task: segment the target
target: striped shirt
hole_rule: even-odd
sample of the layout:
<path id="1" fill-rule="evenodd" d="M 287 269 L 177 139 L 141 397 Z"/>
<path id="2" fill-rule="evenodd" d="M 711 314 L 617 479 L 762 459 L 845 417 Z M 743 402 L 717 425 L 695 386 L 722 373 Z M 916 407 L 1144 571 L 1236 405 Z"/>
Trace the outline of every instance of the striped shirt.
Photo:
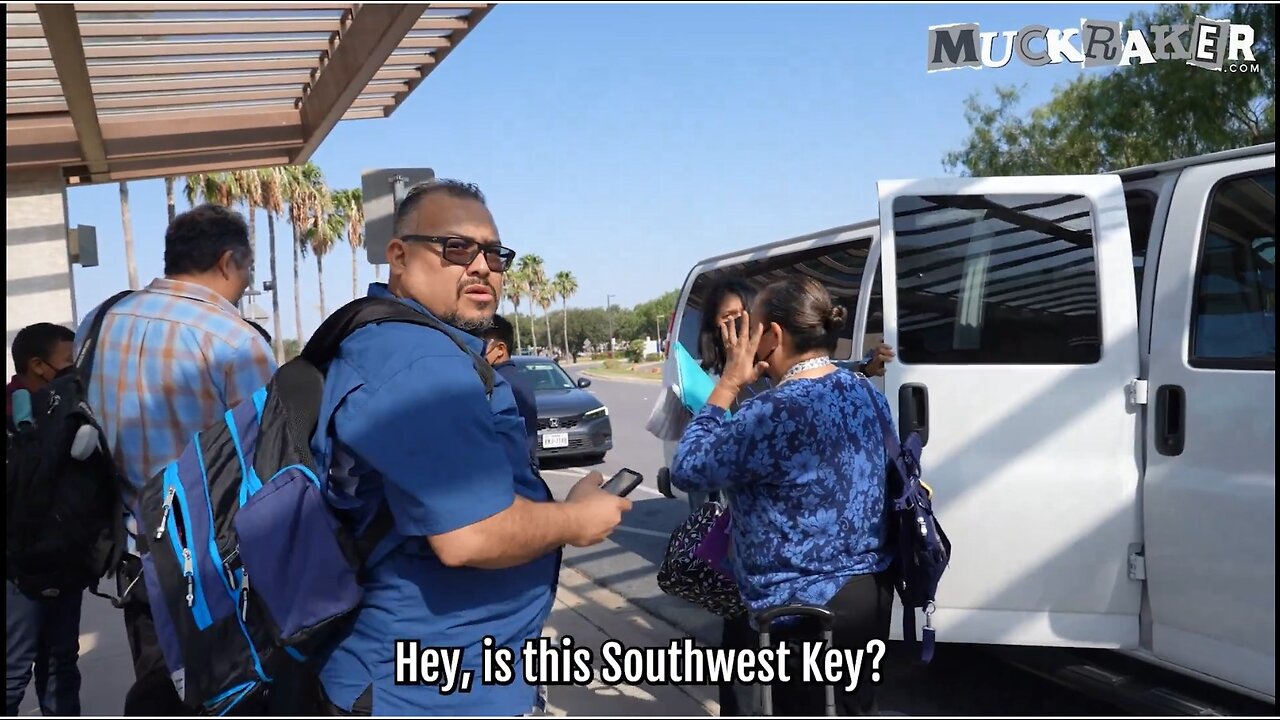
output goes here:
<path id="1" fill-rule="evenodd" d="M 142 485 L 168 463 L 179 457 L 195 433 L 218 421 L 227 410 L 246 400 L 270 379 L 277 365 L 263 336 L 245 321 L 228 300 L 204 286 L 161 277 L 113 306 L 103 323 L 89 389 L 89 401 L 103 427 L 118 468 L 128 482 L 122 493 L 127 508 L 133 508 Z M 76 339 L 77 352 L 98 311 L 96 307 L 80 324 Z M 131 536 L 138 534 L 131 518 L 128 523 Z"/>

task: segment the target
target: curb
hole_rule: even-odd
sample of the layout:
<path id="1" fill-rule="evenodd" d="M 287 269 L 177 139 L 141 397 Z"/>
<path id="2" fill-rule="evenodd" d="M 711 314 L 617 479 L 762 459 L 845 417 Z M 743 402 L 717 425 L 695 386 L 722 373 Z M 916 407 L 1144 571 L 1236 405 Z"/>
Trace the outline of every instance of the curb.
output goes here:
<path id="1" fill-rule="evenodd" d="M 623 383 L 654 384 L 661 385 L 662 381 L 661 375 L 657 375 L 651 378 L 639 377 L 629 377 L 618 375 L 599 374 L 588 371 L 579 371 L 580 375 L 591 378 L 595 380 L 625 382 Z"/>

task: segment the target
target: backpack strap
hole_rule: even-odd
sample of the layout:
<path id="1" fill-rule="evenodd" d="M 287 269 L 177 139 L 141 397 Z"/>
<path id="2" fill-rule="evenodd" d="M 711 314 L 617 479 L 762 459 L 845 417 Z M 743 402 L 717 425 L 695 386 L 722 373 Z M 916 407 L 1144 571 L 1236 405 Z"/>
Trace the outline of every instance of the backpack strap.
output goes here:
<path id="1" fill-rule="evenodd" d="M 110 309 L 121 300 L 134 292 L 133 290 L 126 290 L 113 295 L 100 306 L 91 323 L 75 361 L 77 371 L 86 389 L 91 382 L 93 366 L 96 359 L 97 344 L 106 317 Z"/>
<path id="2" fill-rule="evenodd" d="M 311 337 L 299 356 L 322 374 L 336 356 L 343 341 L 354 332 L 366 326 L 387 322 L 400 322 L 428 327 L 443 334 L 455 343 L 471 360 L 484 385 L 487 398 L 491 398 L 495 382 L 495 373 L 490 364 L 474 352 L 442 322 L 397 300 L 367 297 L 352 301 L 329 316 Z M 366 529 L 356 540 L 357 554 L 363 564 L 368 559 L 377 545 L 393 530 L 394 520 L 388 502 L 383 500 Z M 310 403 L 315 406 L 310 416 L 312 429 L 319 415 L 319 392 Z"/>
<path id="3" fill-rule="evenodd" d="M 389 322 L 401 322 L 429 327 L 442 333 L 468 355 L 485 386 L 487 396 L 491 396 L 495 381 L 492 367 L 466 345 L 464 341 L 454 335 L 445 324 L 433 317 L 418 311 L 400 301 L 384 298 L 361 298 L 345 305 L 326 319 L 309 340 L 301 353 L 302 357 L 319 369 L 324 370 L 336 355 L 343 340 L 357 330 L 367 325 Z"/>

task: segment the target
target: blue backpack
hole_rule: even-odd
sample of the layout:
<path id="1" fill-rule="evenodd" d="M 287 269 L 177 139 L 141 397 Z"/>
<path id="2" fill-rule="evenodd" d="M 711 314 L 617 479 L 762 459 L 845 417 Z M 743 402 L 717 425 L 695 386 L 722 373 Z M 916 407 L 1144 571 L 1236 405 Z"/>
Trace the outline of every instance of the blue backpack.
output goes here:
<path id="1" fill-rule="evenodd" d="M 889 545 L 894 555 L 890 571 L 903 606 L 903 640 L 914 645 L 916 641 L 916 608 L 923 609 L 926 618 L 922 636 L 922 663 L 929 663 L 933 657 L 935 633 L 930 621 L 938 585 L 951 557 L 951 544 L 933 512 L 931 492 L 921 481 L 922 440 L 914 431 L 903 441 L 875 398 L 876 390 L 864 376 L 859 378 L 870 398 L 881 425 L 888 464 L 886 475 L 887 487 L 886 497 Z"/>
<path id="2" fill-rule="evenodd" d="M 184 704 L 201 713 L 222 715 L 248 700 L 262 700 L 277 673 L 306 659 L 333 639 L 362 602 L 361 574 L 364 560 L 394 524 L 385 502 L 358 537 L 329 506 L 323 492 L 326 469 L 317 466 L 309 447 L 319 416 L 325 372 L 343 340 L 358 328 L 381 322 L 412 322 L 444 333 L 470 355 L 488 393 L 493 391 L 494 371 L 439 322 L 395 300 L 366 298 L 347 304 L 325 320 L 298 357 L 280 367 L 268 384 L 244 403 L 226 412 L 222 421 L 196 435 L 180 457 L 157 473 L 145 486 L 139 500 L 140 548 L 147 595 L 167 669 Z"/>

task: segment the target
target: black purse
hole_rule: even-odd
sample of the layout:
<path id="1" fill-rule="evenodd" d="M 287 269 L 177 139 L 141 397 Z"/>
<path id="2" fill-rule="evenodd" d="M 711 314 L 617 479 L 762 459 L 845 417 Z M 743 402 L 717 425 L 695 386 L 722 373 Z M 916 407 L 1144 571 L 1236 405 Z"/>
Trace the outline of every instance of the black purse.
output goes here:
<path id="1" fill-rule="evenodd" d="M 698 549 L 722 520 L 722 516 L 729 512 L 728 506 L 711 500 L 693 513 L 672 533 L 663 561 L 658 570 L 657 579 L 659 587 L 664 593 L 684 600 L 724 618 L 737 618 L 748 612 L 735 582 L 717 569 L 710 561 L 699 556 Z"/>

